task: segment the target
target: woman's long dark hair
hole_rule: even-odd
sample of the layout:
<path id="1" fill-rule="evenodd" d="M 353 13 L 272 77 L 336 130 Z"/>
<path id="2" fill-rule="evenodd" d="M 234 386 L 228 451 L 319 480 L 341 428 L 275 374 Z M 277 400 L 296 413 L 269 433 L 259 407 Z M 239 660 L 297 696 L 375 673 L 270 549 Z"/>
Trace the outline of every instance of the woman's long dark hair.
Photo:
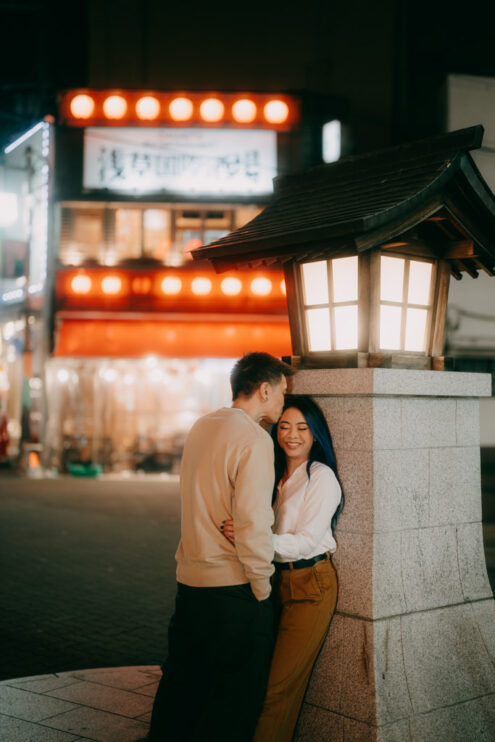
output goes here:
<path id="1" fill-rule="evenodd" d="M 330 432 L 325 418 L 319 406 L 310 397 L 298 395 L 286 395 L 283 411 L 289 408 L 298 409 L 304 417 L 314 439 L 309 455 L 306 469 L 309 480 L 311 464 L 315 461 L 325 464 L 331 468 L 340 484 L 335 455 Z M 272 425 L 271 434 L 274 443 L 275 459 L 275 483 L 273 495 L 273 503 L 276 497 L 278 485 L 286 469 L 286 457 L 277 439 L 277 425 Z M 332 518 L 331 525 L 333 530 L 336 525 L 339 516 L 344 506 L 344 493 L 341 486 L 342 493 L 340 502 Z"/>

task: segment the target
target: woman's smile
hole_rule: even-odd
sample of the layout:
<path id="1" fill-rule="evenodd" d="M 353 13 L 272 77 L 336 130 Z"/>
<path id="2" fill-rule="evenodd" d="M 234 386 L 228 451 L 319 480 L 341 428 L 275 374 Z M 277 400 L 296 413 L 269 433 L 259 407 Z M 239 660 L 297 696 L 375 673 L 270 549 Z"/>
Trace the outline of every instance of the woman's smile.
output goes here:
<path id="1" fill-rule="evenodd" d="M 313 436 L 305 418 L 301 412 L 295 408 L 289 407 L 283 413 L 279 421 L 277 429 L 277 435 L 278 441 L 288 460 L 288 473 L 301 463 L 307 460 L 314 440 Z"/>

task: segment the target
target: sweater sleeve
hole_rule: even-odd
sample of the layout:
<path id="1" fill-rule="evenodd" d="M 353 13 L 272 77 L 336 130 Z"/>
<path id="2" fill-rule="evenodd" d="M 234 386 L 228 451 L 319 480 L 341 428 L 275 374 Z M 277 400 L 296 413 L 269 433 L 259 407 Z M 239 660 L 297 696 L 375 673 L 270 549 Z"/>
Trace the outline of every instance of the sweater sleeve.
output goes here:
<path id="1" fill-rule="evenodd" d="M 312 471 L 305 495 L 304 502 L 299 515 L 295 533 L 273 534 L 273 541 L 276 557 L 282 560 L 289 560 L 293 561 L 306 558 L 323 538 L 341 499 L 341 491 L 340 486 L 332 470 L 327 467 L 321 467 Z"/>
<path id="2" fill-rule="evenodd" d="M 271 497 L 274 481 L 273 445 L 268 437 L 257 438 L 242 450 L 239 458 L 233 498 L 233 517 L 235 533 L 235 549 L 256 598 L 261 601 L 270 595 L 270 577 L 274 570 L 272 562 L 274 554 L 271 527 L 273 523 L 273 511 L 271 505 Z"/>

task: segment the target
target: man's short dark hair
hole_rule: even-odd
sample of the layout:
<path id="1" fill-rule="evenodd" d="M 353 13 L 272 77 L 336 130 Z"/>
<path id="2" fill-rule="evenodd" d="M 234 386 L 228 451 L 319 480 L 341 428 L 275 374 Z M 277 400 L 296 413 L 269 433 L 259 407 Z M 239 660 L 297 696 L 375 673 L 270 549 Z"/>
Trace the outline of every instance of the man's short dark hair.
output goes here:
<path id="1" fill-rule="evenodd" d="M 230 381 L 234 400 L 242 394 L 249 398 L 263 382 L 267 382 L 271 384 L 277 384 L 283 376 L 290 377 L 295 373 L 295 369 L 277 358 L 263 352 L 252 352 L 243 356 L 235 365 L 232 370 L 230 377 Z"/>

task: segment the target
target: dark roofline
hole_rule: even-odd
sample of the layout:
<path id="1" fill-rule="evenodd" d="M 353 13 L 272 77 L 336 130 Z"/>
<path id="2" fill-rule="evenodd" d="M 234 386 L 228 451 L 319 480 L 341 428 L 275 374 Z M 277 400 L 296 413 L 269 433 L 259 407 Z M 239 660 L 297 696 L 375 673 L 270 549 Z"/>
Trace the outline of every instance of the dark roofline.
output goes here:
<path id="1" fill-rule="evenodd" d="M 360 252 L 369 249 L 419 223 L 443 206 L 453 208 L 470 229 L 484 255 L 483 262 L 488 267 L 495 262 L 495 198 L 468 152 L 482 144 L 483 127 L 479 125 L 462 130 L 346 159 L 330 165 L 323 165 L 298 173 L 277 178 L 275 195 L 265 210 L 247 224 L 219 240 L 192 252 L 193 258 L 210 260 L 216 267 L 290 260 L 307 259 L 324 251 L 328 254 Z"/>
<path id="2" fill-rule="evenodd" d="M 276 195 L 295 185 L 298 190 L 302 189 L 305 180 L 319 181 L 319 175 L 327 177 L 331 173 L 336 180 L 340 171 L 344 171 L 354 174 L 356 165 L 361 172 L 373 169 L 378 161 L 381 168 L 387 163 L 393 164 L 406 162 L 431 155 L 436 159 L 441 159 L 450 153 L 454 156 L 461 152 L 467 152 L 481 147 L 484 133 L 484 128 L 481 124 L 452 132 L 401 144 L 395 146 L 357 155 L 349 156 L 332 164 L 322 164 L 294 173 L 275 177 L 273 181 Z"/>

